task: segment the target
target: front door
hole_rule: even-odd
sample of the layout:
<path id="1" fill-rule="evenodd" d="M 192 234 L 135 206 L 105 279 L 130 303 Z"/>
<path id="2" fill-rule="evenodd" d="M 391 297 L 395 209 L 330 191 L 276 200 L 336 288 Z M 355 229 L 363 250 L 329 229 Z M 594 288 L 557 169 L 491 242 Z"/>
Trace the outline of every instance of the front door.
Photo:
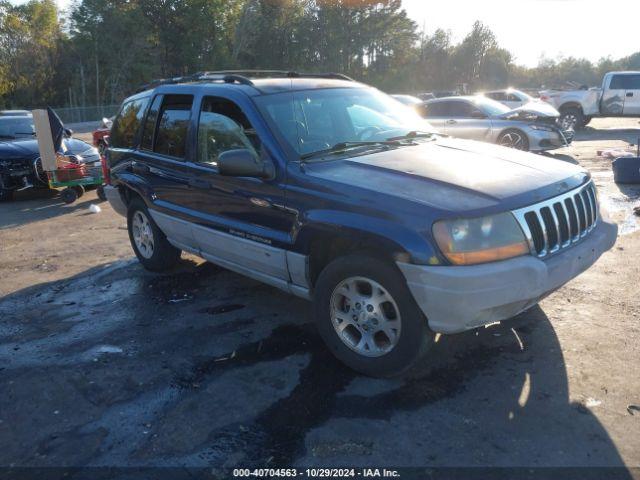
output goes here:
<path id="1" fill-rule="evenodd" d="M 473 140 L 485 141 L 490 137 L 491 129 L 491 120 L 482 112 L 470 102 L 463 99 L 457 100 L 450 100 L 447 111 L 448 115 L 445 120 L 445 133 L 454 137 Z"/>
<path id="2" fill-rule="evenodd" d="M 267 162 L 273 162 L 273 156 L 266 144 L 260 140 L 265 137 L 265 127 L 261 125 L 261 131 L 256 130 L 237 103 L 223 97 L 206 96 L 202 98 L 197 129 L 197 151 L 193 161 L 189 163 L 190 185 L 193 200 L 191 208 L 196 224 L 193 228 L 194 237 L 203 255 L 211 257 L 215 261 L 221 259 L 248 270 L 287 281 L 288 277 L 285 250 L 292 242 L 292 236 L 296 215 L 285 207 L 283 178 L 267 179 L 221 176 L 217 168 L 217 158 L 223 152 L 235 149 L 247 149 Z"/>

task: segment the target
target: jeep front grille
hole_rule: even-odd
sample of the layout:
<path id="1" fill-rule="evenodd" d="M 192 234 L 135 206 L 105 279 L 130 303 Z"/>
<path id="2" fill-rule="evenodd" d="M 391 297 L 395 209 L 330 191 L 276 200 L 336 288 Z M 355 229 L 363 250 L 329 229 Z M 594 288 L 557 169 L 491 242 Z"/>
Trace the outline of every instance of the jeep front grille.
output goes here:
<path id="1" fill-rule="evenodd" d="M 532 254 L 542 258 L 569 247 L 590 233 L 597 224 L 598 216 L 598 208 L 595 187 L 590 181 L 587 185 L 534 205 L 517 210 L 513 212 L 527 238 Z"/>

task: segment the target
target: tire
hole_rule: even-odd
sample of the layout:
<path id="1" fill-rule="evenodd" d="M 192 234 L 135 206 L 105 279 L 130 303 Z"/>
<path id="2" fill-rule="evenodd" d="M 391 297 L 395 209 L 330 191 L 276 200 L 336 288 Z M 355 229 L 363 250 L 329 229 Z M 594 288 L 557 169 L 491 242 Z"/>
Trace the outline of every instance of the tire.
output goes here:
<path id="1" fill-rule="evenodd" d="M 392 377 L 404 373 L 417 363 L 433 343 L 435 335 L 428 327 L 427 320 L 413 298 L 400 271 L 393 264 L 366 255 L 349 255 L 334 260 L 321 273 L 316 283 L 314 299 L 314 309 L 315 321 L 320 334 L 330 351 L 343 363 L 354 370 L 372 377 Z M 370 303 L 371 292 L 377 290 L 381 300 Z M 384 326 L 394 335 L 389 335 L 380 330 Z M 344 296 L 345 291 L 349 293 L 351 300 Z"/>
<path id="2" fill-rule="evenodd" d="M 516 129 L 510 129 L 501 133 L 498 139 L 497 143 L 499 145 L 524 151 L 529 151 L 529 147 L 530 147 L 528 138 L 526 134 L 520 130 Z"/>
<path id="3" fill-rule="evenodd" d="M 3 177 L 4 176 L 0 176 L 0 202 L 5 202 L 12 201 L 14 197 L 14 189 L 4 188 L 5 186 L 9 185 L 8 180 L 6 182 Z"/>
<path id="4" fill-rule="evenodd" d="M 584 117 L 583 126 L 584 127 L 586 127 L 592 121 L 593 117 L 592 117 L 586 116 L 588 117 Z"/>
<path id="5" fill-rule="evenodd" d="M 77 195 L 77 198 L 79 198 L 83 196 L 86 190 L 85 189 L 82 185 L 78 185 L 78 186 L 71 187 L 76 191 Z"/>
<path id="6" fill-rule="evenodd" d="M 104 189 L 104 185 L 101 185 L 97 187 L 96 192 L 98 198 L 102 201 L 107 201 L 107 198 Z"/>
<path id="7" fill-rule="evenodd" d="M 61 198 L 65 204 L 71 204 L 75 202 L 78 198 L 78 193 L 76 189 L 74 188 L 65 188 L 61 193 Z"/>
<path id="8" fill-rule="evenodd" d="M 8 202 L 13 200 L 14 194 L 14 190 L 10 189 L 6 189 L 0 188 L 0 202 Z"/>
<path id="9" fill-rule="evenodd" d="M 131 202 L 128 209 L 127 222 L 129 236 L 133 250 L 141 264 L 148 270 L 155 272 L 162 272 L 172 269 L 179 261 L 181 254 L 180 250 L 171 245 L 164 234 L 155 223 L 143 201 L 138 198 L 134 198 Z"/>
<path id="10" fill-rule="evenodd" d="M 585 117 L 581 109 L 577 107 L 565 107 L 560 110 L 561 116 L 560 114 L 559 123 L 563 130 L 571 130 L 569 129 L 577 130 L 582 129 L 588 122 L 585 123 Z"/>

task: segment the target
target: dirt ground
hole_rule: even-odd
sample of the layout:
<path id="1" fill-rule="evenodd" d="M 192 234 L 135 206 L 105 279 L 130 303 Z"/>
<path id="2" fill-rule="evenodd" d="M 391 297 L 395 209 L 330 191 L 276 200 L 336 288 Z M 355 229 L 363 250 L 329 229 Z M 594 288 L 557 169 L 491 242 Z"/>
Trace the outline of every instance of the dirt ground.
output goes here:
<path id="1" fill-rule="evenodd" d="M 609 161 L 596 157 L 596 151 L 638 142 L 640 127 L 638 120 L 594 120 L 571 147 L 553 154 L 561 160 L 579 163 L 593 172 L 601 202 L 620 225 L 619 241 L 595 266 L 542 302 L 540 306 L 500 325 L 440 339 L 419 372 L 407 378 L 383 381 L 361 377 L 341 366 L 327 353 L 310 323 L 310 305 L 276 290 L 191 257 L 170 276 L 146 273 L 133 258 L 124 220 L 90 191 L 76 204 L 64 205 L 54 193 L 22 193 L 14 203 L 0 204 L 0 466 L 177 466 L 181 467 L 286 466 L 367 466 L 640 467 L 640 217 L 633 216 L 633 206 L 640 206 L 640 188 L 615 186 Z M 89 205 L 99 204 L 103 212 L 90 214 Z M 632 478 L 639 470 L 622 470 Z"/>

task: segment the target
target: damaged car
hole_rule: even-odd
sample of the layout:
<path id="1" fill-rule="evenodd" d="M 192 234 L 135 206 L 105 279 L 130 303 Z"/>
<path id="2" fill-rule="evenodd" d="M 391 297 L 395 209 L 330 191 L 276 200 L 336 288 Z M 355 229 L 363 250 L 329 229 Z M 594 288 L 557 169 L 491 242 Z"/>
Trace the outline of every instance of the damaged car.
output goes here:
<path id="1" fill-rule="evenodd" d="M 617 227 L 599 206 L 594 183 L 588 171 L 572 164 L 501 147 L 438 135 L 422 117 L 380 91 L 337 74 L 267 73 L 271 78 L 257 78 L 235 72 L 212 72 L 156 82 L 125 100 L 114 122 L 107 158 L 109 173 L 105 193 L 115 211 L 126 217 L 130 243 L 141 264 L 152 272 L 173 269 L 184 251 L 313 302 L 316 326 L 329 349 L 347 366 L 368 375 L 385 377 L 404 373 L 435 345 L 436 335 L 462 332 L 510 318 L 531 307 L 589 267 L 616 242 Z"/>
<path id="2" fill-rule="evenodd" d="M 46 174 L 43 170 L 32 116 L 31 114 L 20 116 L 0 116 L 0 201 L 10 201 L 16 192 L 34 188 L 49 188 L 49 182 Z M 92 146 L 80 140 L 72 138 L 72 130 L 66 129 L 64 138 L 62 142 L 62 149 L 68 158 L 81 164 L 94 164 L 101 161 L 98 150 Z"/>
<path id="3" fill-rule="evenodd" d="M 558 111 L 550 105 L 541 102 L 529 103 L 514 109 L 508 107 L 484 96 L 457 96 L 426 101 L 423 116 L 440 132 L 455 137 L 488 142 L 525 151 L 540 152 L 566 147 L 572 143 L 574 136 L 573 130 L 561 128 L 558 123 L 559 115 Z"/>

